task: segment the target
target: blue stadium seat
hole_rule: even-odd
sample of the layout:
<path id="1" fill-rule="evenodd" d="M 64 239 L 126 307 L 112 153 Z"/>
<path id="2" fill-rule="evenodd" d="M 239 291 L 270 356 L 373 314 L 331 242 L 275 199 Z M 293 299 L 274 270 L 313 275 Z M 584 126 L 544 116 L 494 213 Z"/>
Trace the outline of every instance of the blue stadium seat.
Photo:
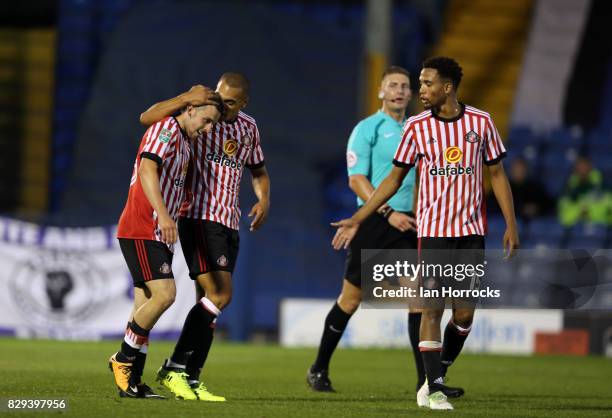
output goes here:
<path id="1" fill-rule="evenodd" d="M 571 229 L 567 246 L 568 248 L 583 249 L 598 249 L 603 247 L 607 236 L 607 227 L 604 225 L 584 224 L 580 224 Z"/>
<path id="2" fill-rule="evenodd" d="M 539 239 L 542 237 L 559 239 L 564 235 L 565 231 L 563 227 L 558 222 L 557 218 L 553 217 L 540 217 L 532 220 L 529 225 L 527 233 L 531 239 Z"/>
<path id="3" fill-rule="evenodd" d="M 527 238 L 521 241 L 521 248 L 526 249 L 550 249 L 559 248 L 561 241 L 561 236 L 547 236 L 549 235 L 536 236 L 528 235 Z"/>
<path id="4" fill-rule="evenodd" d="M 570 129 L 564 128 L 558 128 L 546 134 L 543 139 L 543 144 L 547 149 L 560 148 L 573 148 L 580 151 L 584 148 L 587 142 L 581 131 L 574 132 Z"/>
<path id="5" fill-rule="evenodd" d="M 534 145 L 538 144 L 539 140 L 533 133 L 531 129 L 527 127 L 517 126 L 511 128 L 508 137 L 508 143 L 512 146 L 519 147 L 529 145 Z"/>

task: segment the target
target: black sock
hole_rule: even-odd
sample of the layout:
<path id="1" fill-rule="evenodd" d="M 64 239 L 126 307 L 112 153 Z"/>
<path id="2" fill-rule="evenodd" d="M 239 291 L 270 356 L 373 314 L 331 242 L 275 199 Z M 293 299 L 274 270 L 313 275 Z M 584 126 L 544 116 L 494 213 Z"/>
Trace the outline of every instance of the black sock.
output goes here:
<path id="1" fill-rule="evenodd" d="M 171 361 L 178 364 L 187 365 L 191 357 L 197 349 L 199 354 L 203 349 L 207 355 L 212 342 L 213 334 L 214 321 L 220 312 L 208 299 L 202 298 L 201 302 L 196 303 L 189 312 L 185 321 L 181 334 L 171 357 Z M 198 361 L 202 358 L 201 355 L 196 355 Z M 199 368 L 203 367 L 200 364 Z"/>
<path id="2" fill-rule="evenodd" d="M 199 381 L 202 368 L 207 358 L 214 336 L 214 324 L 210 324 L 207 330 L 203 331 L 200 339 L 197 343 L 195 348 L 192 354 L 187 361 L 186 370 L 189 381 Z"/>
<path id="3" fill-rule="evenodd" d="M 408 331 L 414 358 L 417 375 L 417 391 L 425 382 L 425 370 L 421 353 L 419 349 L 419 339 L 421 318 L 422 314 L 420 313 L 408 313 Z"/>
<path id="4" fill-rule="evenodd" d="M 440 355 L 441 343 L 437 341 L 420 341 L 419 346 L 421 352 L 430 390 L 432 392 L 432 385 L 441 384 L 443 383 L 441 368 Z"/>
<path id="5" fill-rule="evenodd" d="M 441 367 L 442 375 L 445 376 L 448 368 L 455 360 L 461 351 L 468 336 L 471 328 L 463 329 L 465 328 L 459 328 L 450 320 L 445 329 L 441 355 Z"/>
<path id="6" fill-rule="evenodd" d="M 121 349 L 116 358 L 121 362 L 133 362 L 136 358 L 137 353 L 139 352 L 142 345 L 148 342 L 149 331 L 141 327 L 133 320 L 127 324 L 128 325 L 124 339 L 121 345 Z"/>
<path id="7" fill-rule="evenodd" d="M 136 353 L 136 357 L 133 363 L 131 375 L 131 383 L 136 384 L 140 384 L 141 382 L 146 360 L 147 351 L 148 344 L 142 346 L 140 352 Z"/>
<path id="8" fill-rule="evenodd" d="M 336 302 L 326 317 L 323 334 L 321 340 L 317 357 L 312 367 L 312 371 L 328 370 L 331 357 L 338 344 L 349 321 L 352 315 L 344 312 Z"/>

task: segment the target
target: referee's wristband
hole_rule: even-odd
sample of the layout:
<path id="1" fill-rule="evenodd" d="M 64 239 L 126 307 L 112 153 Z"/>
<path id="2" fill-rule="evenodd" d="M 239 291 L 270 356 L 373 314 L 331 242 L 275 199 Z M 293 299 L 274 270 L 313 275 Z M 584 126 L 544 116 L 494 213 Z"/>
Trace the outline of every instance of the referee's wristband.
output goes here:
<path id="1" fill-rule="evenodd" d="M 383 217 L 383 218 L 388 219 L 390 216 L 394 211 L 390 206 L 385 207 L 380 213 Z"/>

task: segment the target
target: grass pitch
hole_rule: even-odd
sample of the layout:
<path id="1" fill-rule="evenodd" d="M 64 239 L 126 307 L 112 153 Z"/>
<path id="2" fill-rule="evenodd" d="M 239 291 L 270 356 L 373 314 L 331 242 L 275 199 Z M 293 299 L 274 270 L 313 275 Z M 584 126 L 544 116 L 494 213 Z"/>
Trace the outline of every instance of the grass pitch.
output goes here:
<path id="1" fill-rule="evenodd" d="M 163 401 L 120 399 L 117 395 L 112 376 L 107 367 L 107 359 L 119 346 L 119 342 L 70 342 L 39 340 L 20 340 L 0 338 L 0 396 L 5 404 L 7 399 L 68 399 L 68 411 L 30 411 L 8 412 L 3 404 L 0 416 L 139 417 L 217 417 L 221 416 L 276 417 L 377 417 L 422 416 L 449 412 L 421 410 L 416 406 L 414 389 L 415 373 L 410 350 L 338 349 L 332 364 L 331 377 L 338 394 L 321 394 L 310 391 L 305 384 L 305 372 L 315 356 L 315 349 L 287 349 L 271 345 L 214 344 L 204 374 L 204 381 L 212 392 L 228 397 L 226 403 L 169 400 Z M 454 401 L 453 416 L 556 416 L 612 416 L 612 360 L 594 357 L 526 357 L 462 355 L 450 371 L 451 383 L 466 388 L 466 397 Z M 172 348 L 171 343 L 152 341 L 144 377 L 146 382 L 155 389 L 154 375 L 156 370 Z"/>

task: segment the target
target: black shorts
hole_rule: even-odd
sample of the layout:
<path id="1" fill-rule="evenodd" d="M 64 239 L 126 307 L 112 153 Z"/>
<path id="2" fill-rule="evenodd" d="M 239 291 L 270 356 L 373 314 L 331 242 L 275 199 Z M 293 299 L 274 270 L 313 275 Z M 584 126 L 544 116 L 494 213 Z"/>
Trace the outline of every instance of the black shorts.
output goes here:
<path id="1" fill-rule="evenodd" d="M 439 270 L 434 274 L 421 276 L 420 285 L 427 289 L 440 289 L 444 287 L 460 291 L 479 290 L 481 278 L 477 272 L 477 266 L 483 266 L 482 271 L 484 271 L 485 251 L 485 238 L 479 234 L 460 237 L 420 237 L 419 242 L 419 257 L 421 262 L 430 265 L 452 266 L 456 275 L 439 275 Z M 467 297 L 458 297 L 458 299 L 475 302 L 475 298 Z M 473 266 L 468 271 L 466 266 Z"/>
<path id="2" fill-rule="evenodd" d="M 388 221 L 382 215 L 375 213 L 366 219 L 361 225 L 349 246 L 346 259 L 344 278 L 357 287 L 361 288 L 361 249 L 417 249 L 417 237 L 416 232 L 412 230 L 405 232 L 401 232 L 390 225 Z M 411 212 L 409 215 L 414 216 Z"/>
<path id="3" fill-rule="evenodd" d="M 239 247 L 239 235 L 238 231 L 227 227 L 219 223 L 212 221 L 180 217 L 178 223 L 178 228 L 181 245 L 189 271 L 190 277 L 195 280 L 198 275 L 214 271 L 227 271 L 232 273 L 236 263 Z"/>
<path id="4" fill-rule="evenodd" d="M 135 287 L 145 287 L 145 283 L 151 280 L 162 279 L 173 279 L 172 264 L 173 254 L 164 242 L 150 240 L 119 238 L 119 242 L 120 248 L 128 266 Z"/>

